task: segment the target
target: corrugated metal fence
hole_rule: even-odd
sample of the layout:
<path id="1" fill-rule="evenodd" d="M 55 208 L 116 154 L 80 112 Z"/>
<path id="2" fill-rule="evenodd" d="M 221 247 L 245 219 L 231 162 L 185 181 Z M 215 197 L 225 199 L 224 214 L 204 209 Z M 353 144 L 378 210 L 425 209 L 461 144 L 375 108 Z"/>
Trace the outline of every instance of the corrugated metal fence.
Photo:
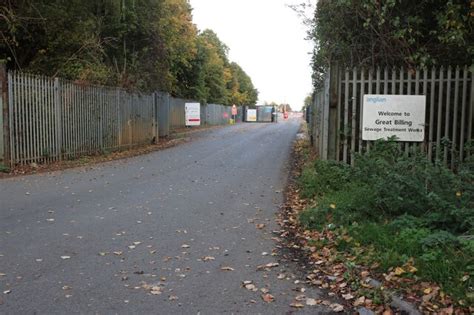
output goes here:
<path id="1" fill-rule="evenodd" d="M 97 154 L 154 142 L 158 136 L 168 136 L 173 130 L 185 128 L 185 103 L 193 101 L 170 97 L 167 93 L 158 92 L 149 94 L 133 93 L 120 88 L 82 84 L 61 79 L 16 72 L 7 73 L 0 63 L 0 106 L 3 110 L 3 115 L 0 115 L 0 159 L 12 166 L 16 164 L 42 163 L 75 158 L 82 155 Z M 213 104 L 201 105 L 202 124 L 217 125 L 228 124 L 231 117 L 231 107 Z"/>
<path id="2" fill-rule="evenodd" d="M 466 145 L 472 142 L 473 136 L 474 88 L 473 72 L 467 67 L 459 68 L 442 68 L 408 70 L 403 68 L 367 69 L 340 70 L 333 66 L 325 79 L 325 87 L 313 95 L 313 102 L 309 109 L 308 117 L 312 141 L 321 159 L 332 159 L 352 163 L 352 153 L 370 150 L 371 142 L 362 140 L 362 111 L 363 95 L 368 94 L 417 95 L 426 95 L 426 108 L 425 139 L 423 143 L 405 142 L 401 144 L 407 153 L 414 149 L 425 153 L 430 160 L 437 158 L 441 159 L 452 168 L 466 157 Z"/>
<path id="3" fill-rule="evenodd" d="M 202 108 L 203 116 L 202 114 L 204 120 L 206 124 L 211 125 L 218 125 L 228 123 L 231 118 L 232 120 L 232 108 L 229 106 L 223 106 L 215 104 L 208 104 Z M 242 114 L 241 107 L 237 107 L 238 112 L 237 113 L 236 122 L 242 122 L 241 112 Z"/>

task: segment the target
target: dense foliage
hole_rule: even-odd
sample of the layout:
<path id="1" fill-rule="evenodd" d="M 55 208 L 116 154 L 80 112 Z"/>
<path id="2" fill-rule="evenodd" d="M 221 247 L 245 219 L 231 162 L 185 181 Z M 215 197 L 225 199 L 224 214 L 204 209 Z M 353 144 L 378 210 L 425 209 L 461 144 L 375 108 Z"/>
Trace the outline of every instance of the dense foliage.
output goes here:
<path id="1" fill-rule="evenodd" d="M 249 76 L 236 64 L 228 61 L 228 49 L 211 30 L 199 32 L 192 21 L 192 9 L 188 0 L 4 0 L 0 4 L 0 59 L 6 59 L 10 68 L 88 82 L 120 86 L 148 91 L 166 91 L 175 96 L 191 98 L 210 103 L 233 104 L 256 104 L 257 92 Z"/>
<path id="2" fill-rule="evenodd" d="M 468 65 L 472 64 L 474 53 L 474 2 L 463 0 L 422 0 L 418 1 L 404 0 L 319 0 L 313 17 L 307 20 L 310 26 L 309 38 L 315 42 L 315 49 L 313 57 L 313 78 L 316 87 L 321 83 L 321 75 L 325 72 L 331 61 L 337 61 L 347 66 L 383 66 L 406 65 L 410 67 L 419 66 L 429 66 L 437 64 Z"/>
<path id="3" fill-rule="evenodd" d="M 401 266 L 412 259 L 419 271 L 417 274 L 425 279 L 434 281 L 442 285 L 444 290 L 472 303 L 472 286 L 474 282 L 474 241 L 472 237 L 474 230 L 474 161 L 472 157 L 466 161 L 456 175 L 441 163 L 432 163 L 420 154 L 413 153 L 414 156 L 407 156 L 397 143 L 379 141 L 368 152 L 357 156 L 353 167 L 340 162 L 318 160 L 311 166 L 304 170 L 301 180 L 304 196 L 312 198 L 316 197 L 317 205 L 301 213 L 301 221 L 310 229 L 342 229 L 348 232 L 355 241 L 371 248 L 371 255 L 366 254 L 363 259 L 373 260 L 381 263 L 382 272 L 391 267 Z M 354 245 L 344 246 L 347 251 Z"/>

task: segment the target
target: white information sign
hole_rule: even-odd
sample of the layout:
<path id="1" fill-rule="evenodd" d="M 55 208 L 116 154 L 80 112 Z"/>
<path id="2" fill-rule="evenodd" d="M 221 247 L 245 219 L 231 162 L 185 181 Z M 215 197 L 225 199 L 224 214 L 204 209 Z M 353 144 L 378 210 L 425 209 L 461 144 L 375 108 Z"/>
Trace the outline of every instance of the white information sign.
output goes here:
<path id="1" fill-rule="evenodd" d="M 201 121 L 200 114 L 200 103 L 185 103 L 185 125 L 188 126 L 199 126 Z"/>
<path id="2" fill-rule="evenodd" d="M 256 122 L 257 120 L 257 110 L 255 109 L 247 109 L 247 121 L 250 122 Z"/>
<path id="3" fill-rule="evenodd" d="M 422 95 L 364 95 L 363 105 L 362 136 L 362 140 L 373 140 L 384 139 L 395 136 L 397 141 L 418 142 L 424 142 L 426 97 Z"/>

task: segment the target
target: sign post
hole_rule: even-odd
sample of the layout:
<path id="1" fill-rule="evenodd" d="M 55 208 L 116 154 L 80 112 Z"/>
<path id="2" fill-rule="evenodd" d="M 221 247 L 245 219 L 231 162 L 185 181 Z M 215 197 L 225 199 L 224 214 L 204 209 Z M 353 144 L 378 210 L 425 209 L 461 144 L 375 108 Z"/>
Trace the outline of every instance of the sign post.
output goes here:
<path id="1" fill-rule="evenodd" d="M 390 137 L 396 137 L 396 141 L 417 142 L 423 142 L 425 134 L 425 120 L 426 96 L 422 95 L 364 95 L 362 127 L 362 140 L 371 140 L 386 139 Z"/>

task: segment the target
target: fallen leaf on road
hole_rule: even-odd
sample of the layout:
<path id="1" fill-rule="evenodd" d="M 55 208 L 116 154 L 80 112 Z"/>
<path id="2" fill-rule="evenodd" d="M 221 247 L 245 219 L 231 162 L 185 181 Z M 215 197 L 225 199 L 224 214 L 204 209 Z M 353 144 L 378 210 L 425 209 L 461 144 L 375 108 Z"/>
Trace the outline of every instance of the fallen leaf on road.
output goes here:
<path id="1" fill-rule="evenodd" d="M 123 254 L 123 252 L 121 251 L 114 251 L 113 254 L 119 256 Z"/>
<path id="2" fill-rule="evenodd" d="M 99 252 L 99 256 L 105 256 L 108 254 L 105 252 Z"/>
<path id="3" fill-rule="evenodd" d="M 302 308 L 305 306 L 301 303 L 291 303 L 290 306 L 294 308 Z"/>
<path id="4" fill-rule="evenodd" d="M 169 300 L 171 301 L 178 300 L 178 297 L 173 295 L 170 295 L 168 299 Z"/>
<path id="5" fill-rule="evenodd" d="M 207 256 L 200 258 L 204 261 L 211 261 L 215 260 L 215 257 L 211 256 Z"/>
<path id="6" fill-rule="evenodd" d="M 318 304 L 318 301 L 315 299 L 311 298 L 307 298 L 306 301 L 306 305 L 310 306 L 314 306 L 319 304 L 320 302 L 320 300 Z"/>
<path id="7" fill-rule="evenodd" d="M 184 244 L 180 247 L 185 248 L 190 248 L 190 245 Z"/>
<path id="8" fill-rule="evenodd" d="M 264 301 L 268 303 L 273 302 L 274 300 L 274 296 L 270 294 L 266 293 L 268 294 L 264 294 L 261 296 L 263 300 Z"/>
<path id="9" fill-rule="evenodd" d="M 335 312 L 340 312 L 344 311 L 344 307 L 342 305 L 335 303 L 331 304 L 329 307 Z"/>
<path id="10" fill-rule="evenodd" d="M 221 267 L 221 270 L 224 271 L 234 271 L 235 269 L 231 267 L 227 266 L 225 266 Z"/>
<path id="11" fill-rule="evenodd" d="M 61 259 L 66 260 L 72 258 L 69 256 L 61 256 Z"/>
<path id="12" fill-rule="evenodd" d="M 2 294 L 10 294 L 11 292 L 11 290 L 6 290 L 2 292 L 4 293 Z"/>
<path id="13" fill-rule="evenodd" d="M 266 269 L 277 267 L 279 266 L 279 263 L 273 262 L 275 263 L 269 263 L 262 265 L 257 266 L 257 270 L 261 270 Z"/>
<path id="14" fill-rule="evenodd" d="M 153 286 L 150 291 L 151 294 L 154 295 L 158 295 L 162 294 L 162 290 L 161 287 L 157 286 Z"/>
<path id="15" fill-rule="evenodd" d="M 265 224 L 256 224 L 256 228 L 259 229 L 263 229 L 265 226 Z"/>
<path id="16" fill-rule="evenodd" d="M 0 273 L 0 277 L 3 277 L 7 275 L 4 273 Z"/>

